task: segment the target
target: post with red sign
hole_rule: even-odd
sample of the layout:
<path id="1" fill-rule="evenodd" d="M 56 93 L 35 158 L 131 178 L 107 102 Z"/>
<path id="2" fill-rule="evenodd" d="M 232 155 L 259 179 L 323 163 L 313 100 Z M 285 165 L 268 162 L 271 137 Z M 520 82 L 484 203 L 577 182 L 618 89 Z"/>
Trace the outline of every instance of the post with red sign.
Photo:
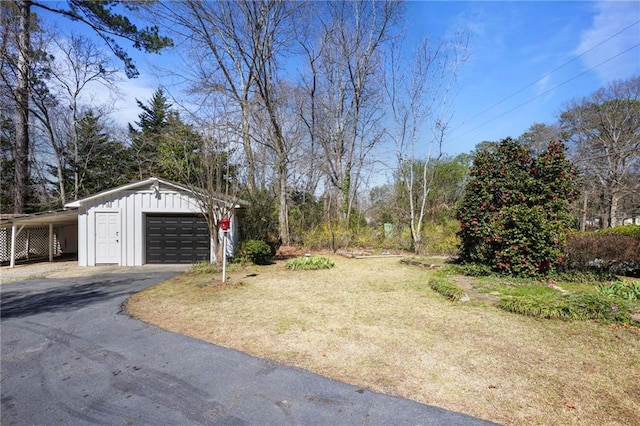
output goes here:
<path id="1" fill-rule="evenodd" d="M 222 257 L 223 255 L 222 264 L 222 282 L 225 283 L 226 281 L 226 257 L 227 247 L 226 249 L 227 241 L 227 234 L 230 228 L 230 218 L 222 218 L 220 221 L 220 228 L 223 232 L 223 244 Z"/>

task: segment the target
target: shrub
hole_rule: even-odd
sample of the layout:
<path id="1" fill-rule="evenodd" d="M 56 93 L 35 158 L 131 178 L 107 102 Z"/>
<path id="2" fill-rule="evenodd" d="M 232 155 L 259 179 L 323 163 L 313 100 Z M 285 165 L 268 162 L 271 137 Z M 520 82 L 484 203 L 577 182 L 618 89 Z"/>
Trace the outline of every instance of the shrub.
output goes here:
<path id="1" fill-rule="evenodd" d="M 430 222 L 424 225 L 422 233 L 422 254 L 435 255 L 455 255 L 459 249 L 460 241 L 456 233 L 459 228 L 458 220 L 447 219 L 437 222 Z"/>
<path id="2" fill-rule="evenodd" d="M 457 210 L 457 217 L 460 222 L 461 256 L 464 261 L 488 265 L 496 272 L 519 276 L 528 276 L 549 272 L 562 261 L 565 236 L 571 225 L 572 219 L 569 213 L 569 205 L 577 194 L 576 170 L 566 158 L 564 146 L 559 142 L 551 142 L 546 151 L 536 158 L 532 157 L 529 149 L 508 138 L 502 141 L 494 151 L 481 151 L 476 155 L 461 207 Z"/>
<path id="3" fill-rule="evenodd" d="M 272 256 L 272 251 L 270 246 L 265 242 L 261 240 L 247 240 L 242 243 L 240 247 L 239 254 L 240 257 L 257 265 L 264 265 L 269 263 Z"/>
<path id="4" fill-rule="evenodd" d="M 628 276 L 640 276 L 640 239 L 613 233 L 597 232 L 586 232 L 582 233 L 575 233 L 568 236 L 565 251 L 567 268 L 583 271 L 595 271 Z"/>
<path id="5" fill-rule="evenodd" d="M 624 303 L 613 300 L 604 295 L 584 293 L 575 293 L 571 294 L 551 294 L 543 296 L 514 296 L 501 299 L 497 305 L 502 310 L 528 316 L 545 319 L 582 320 L 595 319 L 610 322 L 628 322 L 628 306 Z"/>
<path id="6" fill-rule="evenodd" d="M 618 226 L 611 228 L 607 228 L 600 230 L 596 231 L 597 234 L 604 235 L 619 235 L 623 236 L 632 237 L 640 240 L 640 225 L 628 224 L 630 225 L 626 225 Z"/>
<path id="7" fill-rule="evenodd" d="M 349 229 L 345 223 L 326 223 L 326 222 L 303 234 L 302 238 L 303 246 L 311 250 L 324 249 L 337 250 L 358 247 L 362 247 L 370 249 L 408 249 L 410 246 L 410 234 L 402 231 L 396 232 L 389 239 L 385 239 L 384 231 L 381 227 L 375 228 L 367 226 L 359 226 Z"/>
<path id="8" fill-rule="evenodd" d="M 567 269 L 558 271 L 549 275 L 550 277 L 554 278 L 558 281 L 564 281 L 576 283 L 582 283 L 605 282 L 616 280 L 616 276 L 607 271 L 599 270 L 583 271 L 575 269 Z"/>
<path id="9" fill-rule="evenodd" d="M 452 301 L 457 301 L 462 299 L 465 295 L 464 290 L 444 278 L 438 277 L 432 277 L 428 282 L 429 287 L 438 293 L 446 297 Z"/>
<path id="10" fill-rule="evenodd" d="M 289 260 L 286 264 L 286 268 L 293 270 L 308 270 L 329 269 L 335 266 L 335 264 L 332 260 L 325 257 L 317 256 L 312 256 L 306 257 L 299 257 Z"/>

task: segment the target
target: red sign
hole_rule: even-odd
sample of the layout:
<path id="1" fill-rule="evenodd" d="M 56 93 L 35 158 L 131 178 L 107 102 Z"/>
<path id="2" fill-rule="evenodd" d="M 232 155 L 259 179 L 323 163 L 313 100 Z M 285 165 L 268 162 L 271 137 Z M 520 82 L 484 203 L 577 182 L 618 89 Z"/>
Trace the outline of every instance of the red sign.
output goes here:
<path id="1" fill-rule="evenodd" d="M 226 231 L 228 231 L 230 228 L 230 219 L 228 218 L 222 218 L 220 222 L 220 226 L 221 230 Z"/>

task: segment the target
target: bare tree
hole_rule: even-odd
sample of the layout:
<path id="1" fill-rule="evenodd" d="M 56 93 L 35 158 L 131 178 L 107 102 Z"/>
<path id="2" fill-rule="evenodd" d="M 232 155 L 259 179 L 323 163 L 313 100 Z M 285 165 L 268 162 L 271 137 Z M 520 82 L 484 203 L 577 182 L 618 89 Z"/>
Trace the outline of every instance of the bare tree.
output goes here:
<path id="1" fill-rule="evenodd" d="M 574 159 L 580 166 L 586 178 L 592 178 L 599 183 L 605 204 L 601 225 L 612 227 L 619 224 L 619 205 L 622 199 L 640 190 L 640 181 L 636 173 L 640 167 L 640 77 L 633 77 L 627 80 L 615 81 L 600 89 L 588 97 L 572 102 L 566 111 L 561 114 L 560 125 L 572 145 Z"/>
<path id="2" fill-rule="evenodd" d="M 356 191 L 360 172 L 368 154 L 379 139 L 380 133 L 373 130 L 378 126 L 381 92 L 382 46 L 390 37 L 391 29 L 401 12 L 401 3 L 389 1 L 380 2 L 360 0 L 322 3 L 326 10 L 318 13 L 322 28 L 317 42 L 322 44 L 314 49 L 308 48 L 308 57 L 315 71 L 314 82 L 314 123 L 318 133 L 317 137 L 323 153 L 324 169 L 329 191 L 333 192 L 328 198 L 339 202 L 339 206 L 333 205 L 334 211 L 340 211 L 343 219 L 348 219 Z"/>
<path id="3" fill-rule="evenodd" d="M 542 153 L 547 149 L 549 142 L 556 141 L 562 139 L 560 130 L 558 126 L 554 124 L 534 123 L 530 128 L 516 139 L 516 140 L 530 149 L 533 155 L 538 155 Z"/>
<path id="4" fill-rule="evenodd" d="M 97 83 L 102 85 L 112 92 L 116 92 L 116 69 L 111 67 L 109 57 L 96 45 L 87 38 L 77 35 L 73 35 L 68 39 L 52 39 L 58 53 L 51 71 L 51 82 L 58 90 L 56 96 L 61 104 L 68 107 L 71 112 L 70 123 L 68 129 L 66 150 L 70 155 L 74 164 L 79 164 L 80 160 L 79 155 L 78 126 L 82 104 L 82 96 L 90 84 Z M 70 199 L 77 199 L 81 182 L 79 170 L 74 169 L 73 178 L 73 192 Z M 59 180 L 64 181 L 63 176 L 59 175 Z M 63 206 L 65 202 L 63 192 Z"/>
<path id="5" fill-rule="evenodd" d="M 398 166 L 396 175 L 406 191 L 409 205 L 409 219 L 414 249 L 417 253 L 421 250 L 423 221 L 427 212 L 427 204 L 434 179 L 435 168 L 431 163 L 440 158 L 451 115 L 450 107 L 453 85 L 456 79 L 458 69 L 466 59 L 467 37 L 463 34 L 457 34 L 454 39 L 439 42 L 432 46 L 428 39 L 423 39 L 412 54 L 412 59 L 403 56 L 397 43 L 391 49 L 390 64 L 386 83 L 388 100 L 392 114 L 392 136 L 396 146 Z"/>
<path id="6" fill-rule="evenodd" d="M 289 240 L 287 202 L 287 190 L 289 141 L 285 140 L 282 117 L 279 113 L 282 103 L 279 93 L 280 79 L 278 75 L 278 57 L 291 42 L 293 17 L 297 4 L 272 0 L 254 1 L 245 0 L 233 2 L 211 2 L 189 1 L 180 4 L 162 5 L 159 10 L 163 18 L 177 25 L 190 46 L 198 71 L 195 88 L 199 93 L 214 92 L 224 95 L 239 108 L 240 124 L 237 131 L 242 141 L 247 171 L 247 184 L 250 194 L 257 191 L 256 174 L 256 142 L 267 148 L 274 154 L 273 168 L 276 172 L 279 203 L 279 217 L 280 239 L 287 244 Z M 252 122 L 268 126 L 257 130 L 251 127 Z"/>
<path id="7" fill-rule="evenodd" d="M 301 137 L 302 142 L 306 140 L 306 148 L 303 155 L 305 160 L 302 164 L 302 173 L 305 181 L 304 188 L 306 194 L 315 194 L 320 180 L 321 172 L 318 162 L 319 150 L 319 106 L 320 96 L 319 92 L 320 76 L 319 67 L 324 48 L 328 46 L 326 38 L 329 33 L 323 32 L 320 36 L 324 38 L 315 44 L 312 38 L 318 35 L 311 31 L 309 25 L 296 26 L 297 38 L 308 68 L 301 76 L 300 90 L 296 91 L 297 107 L 297 114 L 307 134 L 306 138 Z M 306 18 L 308 22 L 313 22 L 314 8 L 309 8 L 305 11 L 309 14 Z"/>
<path id="8" fill-rule="evenodd" d="M 116 69 L 109 69 L 109 59 L 89 40 L 81 36 L 73 35 L 68 39 L 53 38 L 46 43 L 53 46 L 41 47 L 41 51 L 54 51 L 57 56 L 48 58 L 46 70 L 38 75 L 37 68 L 33 71 L 36 75 L 32 84 L 30 113 L 35 120 L 33 128 L 47 139 L 54 157 L 60 205 L 64 205 L 68 198 L 66 189 L 69 185 L 72 189 L 71 199 L 77 199 L 81 183 L 81 170 L 73 166 L 73 182 L 70 186 L 66 172 L 69 164 L 79 165 L 81 161 L 79 151 L 78 130 L 81 110 L 90 99 L 81 99 L 90 83 L 99 83 L 115 91 L 114 80 Z"/>
<path id="9" fill-rule="evenodd" d="M 217 265 L 221 265 L 224 254 L 219 231 L 222 219 L 230 218 L 237 207 L 245 207 L 246 203 L 239 198 L 239 184 L 235 162 L 239 160 L 234 157 L 234 150 L 230 148 L 235 137 L 235 129 L 228 125 L 228 118 L 222 112 L 215 121 L 208 121 L 202 124 L 202 133 L 197 132 L 189 125 L 184 126 L 184 130 L 165 135 L 165 146 L 172 146 L 170 150 L 162 156 L 163 166 L 171 168 L 182 184 L 186 186 L 198 201 L 201 210 L 209 228 Z M 224 111 L 222 105 L 218 111 Z"/>
<path id="10" fill-rule="evenodd" d="M 254 193 L 257 189 L 254 154 L 251 137 L 250 123 L 251 119 L 251 95 L 255 82 L 256 62 L 258 53 L 254 50 L 260 45 L 253 45 L 249 36 L 251 29 L 248 23 L 239 22 L 240 17 L 239 12 L 240 5 L 233 2 L 214 2 L 186 1 L 179 3 L 160 3 L 153 9 L 165 23 L 169 23 L 176 36 L 181 37 L 185 40 L 189 49 L 189 60 L 195 68 L 192 77 L 192 92 L 202 94 L 206 101 L 211 92 L 225 95 L 238 107 L 240 115 L 240 125 L 237 131 L 243 146 L 247 171 L 247 185 L 250 193 Z"/>

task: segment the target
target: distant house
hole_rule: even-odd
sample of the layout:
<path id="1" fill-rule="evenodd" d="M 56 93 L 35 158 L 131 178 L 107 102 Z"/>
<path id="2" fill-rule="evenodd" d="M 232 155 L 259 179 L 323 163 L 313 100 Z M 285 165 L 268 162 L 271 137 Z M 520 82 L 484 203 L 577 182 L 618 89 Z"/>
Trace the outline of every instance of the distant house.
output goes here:
<path id="1" fill-rule="evenodd" d="M 76 252 L 79 266 L 92 266 L 100 264 L 115 264 L 123 266 L 137 266 L 151 263 L 155 264 L 194 263 L 205 260 L 215 260 L 208 226 L 200 208 L 198 200 L 187 187 L 164 179 L 150 178 L 113 188 L 66 204 L 63 211 L 21 216 L 4 220 L 5 240 L 12 242 L 6 244 L 13 266 L 20 244 L 16 243 L 20 234 L 25 235 L 30 228 L 49 229 L 48 242 L 46 234 L 38 245 L 47 247 L 49 260 L 58 252 L 71 253 Z M 236 210 L 246 206 L 246 202 L 241 201 L 234 206 L 228 238 L 229 244 L 227 254 L 233 254 L 233 249 L 238 240 Z M 66 226 L 66 233 L 60 234 L 58 225 Z"/>

